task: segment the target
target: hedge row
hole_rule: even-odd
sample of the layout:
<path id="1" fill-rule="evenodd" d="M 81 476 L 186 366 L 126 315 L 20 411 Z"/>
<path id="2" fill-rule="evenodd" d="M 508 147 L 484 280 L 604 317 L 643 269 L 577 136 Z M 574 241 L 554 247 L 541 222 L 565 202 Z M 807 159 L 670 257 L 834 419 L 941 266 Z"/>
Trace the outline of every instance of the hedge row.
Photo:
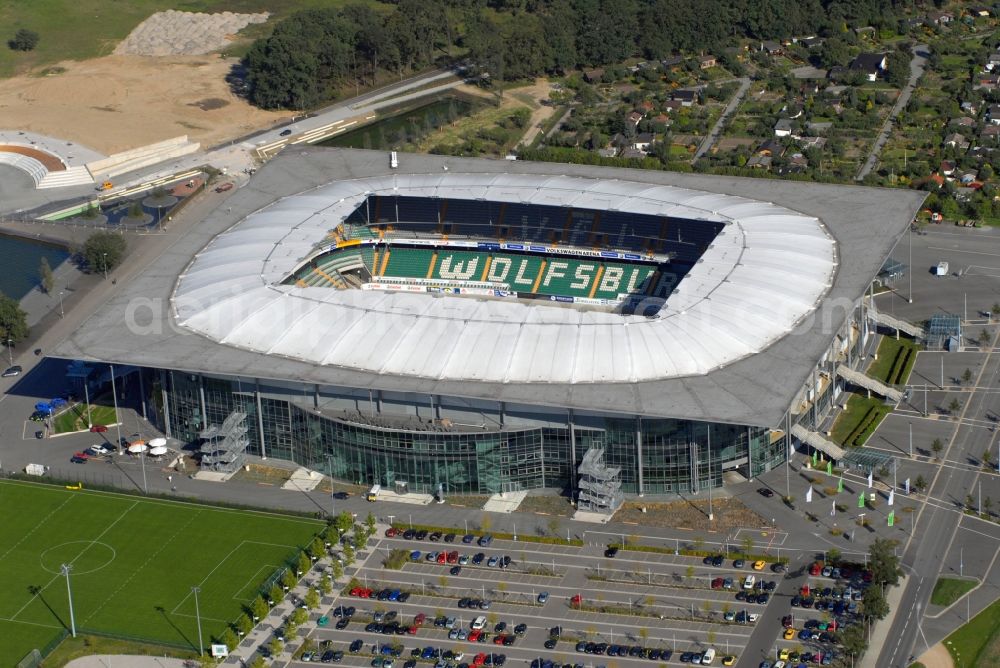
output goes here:
<path id="1" fill-rule="evenodd" d="M 529 542 L 545 544 L 580 546 L 584 544 L 582 540 L 576 539 L 567 540 L 559 537 L 539 536 L 528 534 L 518 534 L 516 538 L 517 542 Z M 415 530 L 425 530 L 429 532 L 454 533 L 464 535 L 464 530 L 457 528 L 415 524 L 411 525 L 400 522 L 396 522 L 391 525 L 398 530 L 406 530 L 411 528 Z M 499 540 L 515 540 L 515 534 L 490 531 L 470 532 L 477 537 L 488 534 Z"/>
<path id="2" fill-rule="evenodd" d="M 880 407 L 872 407 L 869 412 L 871 413 L 870 417 L 866 413 L 866 417 L 859 426 L 860 431 L 850 443 L 856 446 L 862 446 L 878 427 L 888 411 Z"/>
<path id="3" fill-rule="evenodd" d="M 725 556 L 732 559 L 743 559 L 747 561 L 763 561 L 771 563 L 775 562 L 788 563 L 789 559 L 785 557 L 778 558 L 772 555 L 735 552 L 729 552 Z M 619 543 L 607 545 L 628 551 L 657 553 L 664 554 L 675 554 L 675 550 L 667 547 L 627 544 L 623 546 Z M 718 551 L 686 548 L 678 550 L 680 555 L 702 557 L 719 555 Z"/>

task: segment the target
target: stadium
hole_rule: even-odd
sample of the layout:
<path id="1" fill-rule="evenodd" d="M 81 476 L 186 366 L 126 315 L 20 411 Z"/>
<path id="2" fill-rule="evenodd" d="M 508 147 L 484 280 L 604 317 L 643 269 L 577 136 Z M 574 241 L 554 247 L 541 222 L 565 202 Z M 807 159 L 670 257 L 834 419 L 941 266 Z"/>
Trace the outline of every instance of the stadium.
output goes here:
<path id="1" fill-rule="evenodd" d="M 554 488 L 574 492 L 584 507 L 606 511 L 627 495 L 691 493 L 760 474 L 782 463 L 798 439 L 839 459 L 843 454 L 816 429 L 871 348 L 876 317 L 864 295 L 906 231 L 924 195 L 917 192 L 569 165 L 457 158 L 309 147 L 287 149 L 85 322 L 52 355 L 88 363 L 84 381 L 96 386 L 118 376 L 136 375 L 144 413 L 168 435 L 201 448 L 203 468 L 234 471 L 248 454 L 286 459 L 352 483 L 443 494 L 486 494 Z"/>

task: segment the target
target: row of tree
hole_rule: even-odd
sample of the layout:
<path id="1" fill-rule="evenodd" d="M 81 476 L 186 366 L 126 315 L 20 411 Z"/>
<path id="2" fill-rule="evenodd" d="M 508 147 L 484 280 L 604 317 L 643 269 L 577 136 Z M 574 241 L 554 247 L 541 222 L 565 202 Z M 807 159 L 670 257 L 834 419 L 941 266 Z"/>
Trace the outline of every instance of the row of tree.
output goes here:
<path id="1" fill-rule="evenodd" d="M 398 0 L 389 12 L 377 12 L 365 4 L 301 11 L 278 23 L 271 35 L 255 42 L 244 59 L 251 102 L 263 108 L 307 109 L 333 97 L 337 88 L 349 83 L 374 81 L 380 70 L 400 74 L 464 51 L 476 72 L 488 79 L 513 80 L 580 67 L 619 63 L 630 57 L 663 58 L 678 51 L 697 52 L 713 51 L 742 39 L 773 39 L 810 34 L 843 35 L 851 25 L 897 26 L 899 16 L 922 8 L 928 0 Z"/>

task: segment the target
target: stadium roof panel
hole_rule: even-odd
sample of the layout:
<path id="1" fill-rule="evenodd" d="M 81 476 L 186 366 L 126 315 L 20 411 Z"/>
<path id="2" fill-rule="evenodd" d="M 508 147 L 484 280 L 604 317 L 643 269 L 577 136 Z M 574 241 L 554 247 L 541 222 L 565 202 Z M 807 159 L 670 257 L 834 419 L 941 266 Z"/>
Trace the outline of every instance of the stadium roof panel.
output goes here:
<path id="1" fill-rule="evenodd" d="M 861 295 L 922 201 L 923 193 L 557 164 L 462 159 L 402 154 L 398 170 L 390 170 L 386 153 L 310 147 L 288 150 L 262 168 L 250 182 L 127 285 L 55 350 L 64 357 L 311 383 L 475 397 L 559 407 L 772 426 L 776 424 L 847 316 L 846 306 Z M 372 194 L 394 193 L 453 198 L 489 197 L 590 208 L 611 208 L 714 220 L 733 220 L 682 282 L 659 320 L 505 302 L 277 285 L 335 224 Z"/>

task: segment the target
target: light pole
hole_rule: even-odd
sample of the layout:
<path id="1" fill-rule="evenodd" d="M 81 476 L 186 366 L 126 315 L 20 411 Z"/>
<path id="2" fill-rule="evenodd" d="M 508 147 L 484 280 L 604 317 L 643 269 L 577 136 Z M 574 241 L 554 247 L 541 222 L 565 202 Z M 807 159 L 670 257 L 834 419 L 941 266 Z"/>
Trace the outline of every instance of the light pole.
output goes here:
<path id="1" fill-rule="evenodd" d="M 12 349 L 12 338 L 8 338 L 6 344 L 7 342 L 7 345 L 9 356 L 10 363 L 9 366 L 13 366 Z"/>
<path id="2" fill-rule="evenodd" d="M 199 655 L 203 655 L 203 648 L 202 629 L 200 619 L 200 611 L 199 607 L 198 594 L 200 591 L 200 587 L 196 586 L 192 586 L 191 589 L 194 595 L 196 612 L 196 616 L 198 629 L 199 645 L 198 649 L 199 651 Z"/>
<path id="3" fill-rule="evenodd" d="M 117 433 L 117 449 L 119 454 L 121 454 L 121 418 L 119 414 L 117 403 L 117 396 L 115 380 L 115 375 L 113 365 L 109 364 L 113 398 L 113 402 L 115 413 L 115 417 Z"/>
<path id="4" fill-rule="evenodd" d="M 60 291 L 59 293 L 60 303 L 60 318 L 64 318 L 63 299 L 64 291 Z"/>
<path id="5" fill-rule="evenodd" d="M 334 502 L 335 499 L 334 494 L 333 484 L 332 465 L 332 455 L 327 453 L 328 469 L 331 480 L 331 518 L 336 517 Z"/>
<path id="6" fill-rule="evenodd" d="M 102 266 L 104 274 L 104 279 L 107 280 L 107 262 L 106 258 L 107 254 L 106 252 L 102 254 Z"/>
<path id="7" fill-rule="evenodd" d="M 147 482 L 145 469 L 144 462 L 145 464 L 145 448 L 140 452 L 140 457 L 142 470 L 143 482 L 143 488 L 144 494 L 148 494 Z M 141 447 L 146 448 L 145 443 Z"/>
<path id="8" fill-rule="evenodd" d="M 72 564 L 61 564 L 60 571 L 66 578 L 71 629 L 72 637 L 76 638 L 75 622 L 72 599 L 72 595 L 69 576 L 72 569 Z"/>
<path id="9" fill-rule="evenodd" d="M 909 455 L 912 459 L 913 456 L 912 422 L 909 422 Z"/>

